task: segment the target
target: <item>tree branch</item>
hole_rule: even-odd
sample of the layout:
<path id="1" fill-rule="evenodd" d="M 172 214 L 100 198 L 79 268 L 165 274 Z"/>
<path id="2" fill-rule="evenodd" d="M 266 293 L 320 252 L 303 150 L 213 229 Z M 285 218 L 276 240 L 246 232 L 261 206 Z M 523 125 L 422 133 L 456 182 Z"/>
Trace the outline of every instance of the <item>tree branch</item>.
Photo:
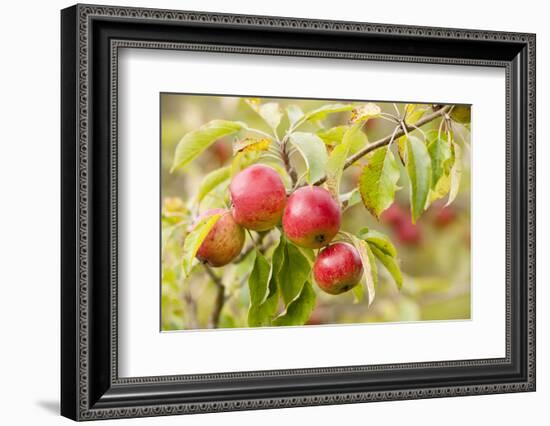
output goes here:
<path id="1" fill-rule="evenodd" d="M 222 310 L 225 302 L 225 288 L 221 280 L 212 270 L 209 265 L 203 264 L 205 270 L 214 283 L 216 287 L 216 295 L 214 303 L 214 307 L 211 314 L 208 324 L 209 328 L 218 328 L 219 324 L 220 316 Z"/>
<path id="2" fill-rule="evenodd" d="M 344 170 L 350 166 L 367 154 L 377 149 L 390 143 L 390 140 L 398 138 L 404 135 L 406 130 L 411 132 L 415 130 L 415 127 L 420 127 L 446 114 L 453 106 L 451 105 L 446 105 L 429 115 L 425 116 L 417 121 L 414 125 L 404 125 L 405 129 L 401 128 L 396 131 L 393 137 L 393 133 L 368 145 L 348 158 L 344 166 Z M 326 175 L 324 177 L 315 182 L 314 185 L 320 185 L 326 181 Z"/>
<path id="3" fill-rule="evenodd" d="M 290 161 L 290 156 L 287 150 L 287 143 L 285 142 L 282 147 L 281 153 L 281 157 L 288 174 L 291 179 L 292 185 L 293 187 L 296 183 L 298 178 L 296 170 L 293 166 Z"/>

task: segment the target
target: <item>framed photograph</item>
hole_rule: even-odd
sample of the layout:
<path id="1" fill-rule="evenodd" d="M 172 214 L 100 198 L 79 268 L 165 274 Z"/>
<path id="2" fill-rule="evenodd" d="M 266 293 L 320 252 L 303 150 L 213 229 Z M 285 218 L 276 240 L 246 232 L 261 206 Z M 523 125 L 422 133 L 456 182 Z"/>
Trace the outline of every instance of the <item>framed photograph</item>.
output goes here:
<path id="1" fill-rule="evenodd" d="M 62 279 L 61 288 L 62 342 L 61 413 L 73 420 L 86 420 L 486 394 L 535 390 L 535 35 L 527 34 L 87 5 L 77 5 L 61 11 L 62 85 Z"/>

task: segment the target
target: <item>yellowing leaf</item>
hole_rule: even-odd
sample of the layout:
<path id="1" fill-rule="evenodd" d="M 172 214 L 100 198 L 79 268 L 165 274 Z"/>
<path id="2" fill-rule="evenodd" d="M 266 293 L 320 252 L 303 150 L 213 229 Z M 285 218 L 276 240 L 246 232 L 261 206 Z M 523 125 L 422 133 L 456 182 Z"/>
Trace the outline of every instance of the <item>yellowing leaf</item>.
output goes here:
<path id="1" fill-rule="evenodd" d="M 349 128 L 344 135 L 341 143 L 333 149 L 328 158 L 326 166 L 326 184 L 327 188 L 335 200 L 339 200 L 339 187 L 344 168 L 350 149 L 356 138 L 358 133 L 362 133 L 359 125 L 354 125 Z"/>
<path id="2" fill-rule="evenodd" d="M 249 137 L 235 142 L 233 147 L 234 153 L 241 152 L 264 151 L 268 149 L 271 144 L 271 140 L 266 138 L 251 138 Z"/>
<path id="3" fill-rule="evenodd" d="M 316 133 L 326 144 L 331 146 L 334 145 L 339 145 L 342 141 L 345 134 L 348 130 L 350 126 L 340 125 L 342 126 L 338 126 L 325 130 L 321 130 Z"/>
<path id="4" fill-rule="evenodd" d="M 455 199 L 457 195 L 459 190 L 462 173 L 462 152 L 461 147 L 457 144 L 453 142 L 452 145 L 454 158 L 454 162 L 450 174 L 450 180 L 451 178 L 449 197 L 446 205 L 451 204 Z"/>
<path id="5" fill-rule="evenodd" d="M 203 218 L 186 237 L 184 242 L 183 251 L 182 267 L 184 276 L 187 276 L 191 270 L 193 261 L 202 243 L 221 216 L 221 214 L 215 214 L 210 216 Z"/>
<path id="6" fill-rule="evenodd" d="M 378 117 L 380 115 L 381 111 L 380 107 L 373 103 L 367 103 L 353 109 L 352 114 L 350 120 L 351 123 L 361 123 L 367 121 L 372 118 Z"/>
<path id="7" fill-rule="evenodd" d="M 403 137 L 399 137 L 396 141 L 398 153 L 399 156 L 403 165 L 405 165 L 407 160 L 405 159 L 407 158 L 406 153 L 406 147 L 407 137 L 405 136 L 401 136 Z"/>
<path id="8" fill-rule="evenodd" d="M 365 207 L 378 219 L 381 213 L 393 203 L 395 192 L 400 174 L 399 169 L 392 151 L 385 146 L 376 150 L 367 156 L 367 163 L 362 172 L 359 179 L 359 190 Z"/>
<path id="9" fill-rule="evenodd" d="M 370 249 L 367 242 L 354 236 L 351 236 L 353 244 L 358 251 L 360 255 L 362 263 L 363 269 L 363 276 L 365 280 L 366 284 L 368 299 L 368 305 L 370 306 L 374 300 L 375 296 L 375 280 L 373 272 L 373 262 L 376 269 L 375 263 L 370 258 L 374 259 L 369 253 Z"/>
<path id="10" fill-rule="evenodd" d="M 441 138 L 436 138 L 428 145 L 428 151 L 431 159 L 432 169 L 432 183 L 431 188 L 435 189 L 440 179 L 449 172 L 449 160 L 451 160 L 452 155 L 450 147 L 448 142 Z"/>
<path id="11" fill-rule="evenodd" d="M 354 104 L 328 104 L 307 113 L 305 115 L 301 121 L 318 121 L 324 119 L 327 115 L 340 112 L 350 111 L 354 109 Z"/>
<path id="12" fill-rule="evenodd" d="M 207 148 L 213 143 L 220 138 L 237 132 L 245 127 L 245 123 L 221 120 L 213 120 L 197 129 L 188 133 L 181 139 L 176 148 L 173 162 L 171 172 L 186 165 L 197 157 Z"/>
<path id="13" fill-rule="evenodd" d="M 413 125 L 431 108 L 427 105 L 411 104 L 407 104 L 405 108 L 406 116 L 405 121 L 407 125 Z"/>
<path id="14" fill-rule="evenodd" d="M 450 174 L 444 174 L 438 181 L 435 188 L 431 189 L 429 194 L 429 198 L 428 202 L 430 204 L 437 200 L 442 198 L 449 193 L 451 183 L 451 179 Z"/>

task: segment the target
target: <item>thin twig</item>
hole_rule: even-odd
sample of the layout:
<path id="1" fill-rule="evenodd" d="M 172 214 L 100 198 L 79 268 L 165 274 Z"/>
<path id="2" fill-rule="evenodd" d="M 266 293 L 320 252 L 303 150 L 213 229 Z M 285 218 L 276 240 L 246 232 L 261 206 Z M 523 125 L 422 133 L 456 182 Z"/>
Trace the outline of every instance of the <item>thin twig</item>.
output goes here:
<path id="1" fill-rule="evenodd" d="M 392 138 L 391 134 L 374 142 L 363 148 L 347 159 L 344 168 L 345 169 L 353 164 L 367 154 L 379 148 L 388 144 Z M 414 126 L 420 127 L 444 115 L 452 106 L 447 105 L 433 113 L 422 118 L 416 122 Z M 403 129 L 399 129 L 393 138 L 399 138 L 405 134 Z M 326 181 L 326 175 L 324 177 L 315 182 L 314 185 L 320 185 Z M 414 130 L 414 127 L 410 125 L 405 125 L 408 131 Z"/>
<path id="2" fill-rule="evenodd" d="M 290 161 L 290 156 L 287 149 L 288 144 L 286 142 L 282 145 L 281 156 L 282 160 L 286 170 L 291 179 L 293 187 L 296 183 L 298 178 L 297 173 L 295 169 L 292 165 Z"/>
<path id="3" fill-rule="evenodd" d="M 187 312 L 189 313 L 188 317 L 189 329 L 195 329 L 199 328 L 197 310 L 197 306 L 195 301 L 189 291 L 185 291 L 182 296 L 185 303 L 187 307 Z"/>
<path id="4" fill-rule="evenodd" d="M 265 244 L 263 244 L 265 236 L 269 233 L 259 233 L 257 238 L 255 242 L 247 247 L 238 257 L 233 260 L 233 263 L 239 263 L 245 259 L 253 250 L 258 249 L 262 253 L 266 251 L 273 243 L 273 241 L 269 241 Z"/>
<path id="5" fill-rule="evenodd" d="M 225 288 L 219 276 L 215 274 L 209 266 L 203 263 L 204 268 L 206 272 L 212 280 L 216 287 L 216 296 L 214 302 L 214 307 L 211 314 L 209 321 L 209 328 L 218 328 L 219 325 L 220 315 L 225 302 Z"/>

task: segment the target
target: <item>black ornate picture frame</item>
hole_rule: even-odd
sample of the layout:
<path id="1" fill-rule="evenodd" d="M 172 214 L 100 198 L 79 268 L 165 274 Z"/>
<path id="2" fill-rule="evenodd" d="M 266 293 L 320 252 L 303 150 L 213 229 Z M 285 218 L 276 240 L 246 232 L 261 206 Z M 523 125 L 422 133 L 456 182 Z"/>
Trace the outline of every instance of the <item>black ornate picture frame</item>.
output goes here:
<path id="1" fill-rule="evenodd" d="M 529 391 L 535 391 L 535 35 L 530 34 L 237 15 L 86 5 L 76 5 L 61 12 L 62 86 L 62 184 L 62 268 L 61 301 L 62 337 L 61 414 L 75 420 L 85 420 L 257 409 Z M 117 277 L 117 157 L 117 60 L 120 47 L 228 52 L 234 53 L 460 65 L 474 65 L 504 68 L 506 75 L 506 245 L 506 354 L 505 358 L 362 366 L 327 366 L 323 368 L 173 376 L 122 378 L 118 376 Z"/>

